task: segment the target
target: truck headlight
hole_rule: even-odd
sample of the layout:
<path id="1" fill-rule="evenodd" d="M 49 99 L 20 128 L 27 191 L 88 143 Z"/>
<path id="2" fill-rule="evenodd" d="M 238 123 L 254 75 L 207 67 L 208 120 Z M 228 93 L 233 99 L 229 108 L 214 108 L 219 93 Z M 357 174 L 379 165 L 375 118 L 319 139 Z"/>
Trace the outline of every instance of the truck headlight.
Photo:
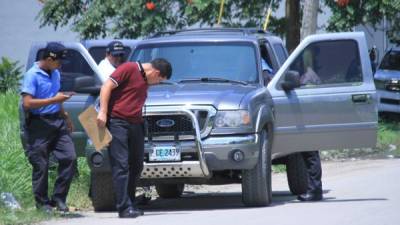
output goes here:
<path id="1" fill-rule="evenodd" d="M 215 124 L 213 125 L 217 128 L 230 128 L 247 127 L 251 126 L 250 116 L 249 115 L 248 111 L 244 110 L 236 110 L 234 111 L 218 111 L 215 120 Z"/>

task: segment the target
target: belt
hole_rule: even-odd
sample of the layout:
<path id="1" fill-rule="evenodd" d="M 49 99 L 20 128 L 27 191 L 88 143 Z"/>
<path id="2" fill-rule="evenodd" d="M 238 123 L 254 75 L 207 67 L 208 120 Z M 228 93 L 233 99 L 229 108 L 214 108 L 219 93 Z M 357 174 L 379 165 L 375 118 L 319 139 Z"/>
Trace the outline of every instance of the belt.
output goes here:
<path id="1" fill-rule="evenodd" d="M 29 117 L 33 119 L 56 119 L 63 118 L 60 113 L 61 112 L 56 112 L 58 113 L 46 114 L 34 114 L 30 113 Z"/>

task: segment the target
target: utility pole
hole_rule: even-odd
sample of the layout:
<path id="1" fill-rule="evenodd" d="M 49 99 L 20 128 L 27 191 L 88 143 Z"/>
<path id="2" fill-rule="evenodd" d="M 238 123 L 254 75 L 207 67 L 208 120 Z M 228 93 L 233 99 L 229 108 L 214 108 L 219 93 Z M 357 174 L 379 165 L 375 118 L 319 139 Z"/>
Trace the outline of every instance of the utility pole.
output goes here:
<path id="1" fill-rule="evenodd" d="M 318 12 L 319 4 L 319 0 L 305 0 L 304 3 L 303 17 L 302 21 L 301 34 L 300 36 L 301 40 L 310 35 L 316 33 L 317 26 Z"/>

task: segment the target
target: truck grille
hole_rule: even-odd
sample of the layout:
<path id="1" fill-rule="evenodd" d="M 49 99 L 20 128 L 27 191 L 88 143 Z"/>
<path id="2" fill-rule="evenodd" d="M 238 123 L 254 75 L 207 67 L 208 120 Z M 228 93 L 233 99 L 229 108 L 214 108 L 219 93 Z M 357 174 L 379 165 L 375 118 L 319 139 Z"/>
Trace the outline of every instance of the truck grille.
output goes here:
<path id="1" fill-rule="evenodd" d="M 189 136 L 187 135 L 194 137 L 195 130 L 192 123 L 191 119 L 188 115 L 180 114 L 175 114 L 173 115 L 153 115 L 145 116 L 145 120 L 147 124 L 147 137 L 151 137 L 151 138 L 163 136 L 183 136 L 181 135 Z M 198 120 L 200 131 L 203 131 L 206 125 L 207 117 L 209 112 L 202 110 L 192 110 Z"/>
<path id="2" fill-rule="evenodd" d="M 159 135 L 171 133 L 176 132 L 188 134 L 192 134 L 193 130 L 194 130 L 191 121 L 191 119 L 184 115 L 170 115 L 168 116 L 152 116 L 146 117 L 146 118 L 148 125 L 148 131 L 154 135 Z M 167 124 L 163 125 L 161 121 L 165 121 L 170 124 Z"/>

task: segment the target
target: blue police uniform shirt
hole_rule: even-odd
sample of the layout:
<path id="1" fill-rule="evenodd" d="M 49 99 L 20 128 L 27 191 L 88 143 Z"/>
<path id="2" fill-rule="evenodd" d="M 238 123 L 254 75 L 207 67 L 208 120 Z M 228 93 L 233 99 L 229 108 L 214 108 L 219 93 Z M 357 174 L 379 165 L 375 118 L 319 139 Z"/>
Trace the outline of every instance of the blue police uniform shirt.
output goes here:
<path id="1" fill-rule="evenodd" d="M 264 59 L 262 59 L 261 66 L 262 66 L 262 70 L 265 70 L 272 74 L 273 72 L 273 70 L 269 65 Z"/>
<path id="2" fill-rule="evenodd" d="M 57 69 L 52 71 L 50 76 L 44 71 L 39 67 L 38 62 L 36 62 L 26 73 L 24 77 L 21 93 L 25 93 L 30 95 L 37 99 L 45 99 L 54 97 L 58 93 L 60 89 L 60 73 Z M 36 115 L 41 114 L 50 114 L 59 112 L 61 108 L 61 103 L 56 103 L 34 109 L 30 109 L 30 112 Z"/>

